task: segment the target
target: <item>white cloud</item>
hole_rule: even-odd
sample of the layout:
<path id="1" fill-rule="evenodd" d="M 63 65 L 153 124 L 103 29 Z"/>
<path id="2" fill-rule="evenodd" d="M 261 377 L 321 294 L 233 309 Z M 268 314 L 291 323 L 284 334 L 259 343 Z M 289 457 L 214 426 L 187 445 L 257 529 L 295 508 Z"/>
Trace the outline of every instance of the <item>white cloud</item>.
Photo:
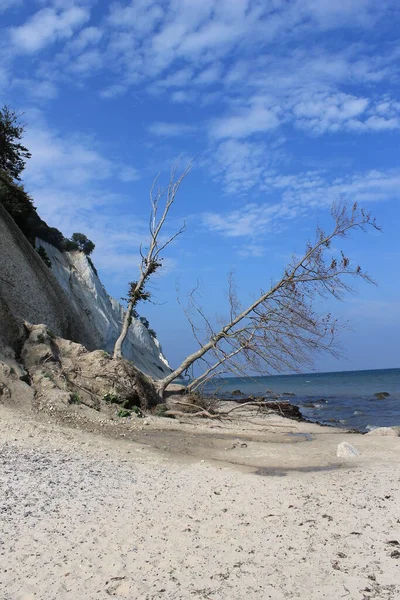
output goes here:
<path id="1" fill-rule="evenodd" d="M 76 203 L 86 202 L 79 190 L 85 185 L 94 184 L 114 177 L 122 181 L 131 181 L 138 178 L 137 170 L 121 162 L 113 161 L 94 149 L 98 145 L 95 140 L 80 133 L 72 133 L 64 136 L 48 127 L 40 112 L 34 111 L 27 114 L 27 118 L 31 123 L 26 131 L 24 142 L 32 154 L 31 158 L 28 162 L 24 174 L 24 178 L 31 187 L 53 189 L 59 186 L 62 188 L 66 187 L 69 191 L 76 190 Z"/>
<path id="2" fill-rule="evenodd" d="M 16 8 L 22 4 L 22 0 L 0 0 L 0 13 L 12 8 Z"/>
<path id="3" fill-rule="evenodd" d="M 58 87 L 54 82 L 42 79 L 33 79 L 25 78 L 27 79 L 14 78 L 12 82 L 12 88 L 16 88 L 23 91 L 31 100 L 35 100 L 39 102 L 44 101 L 52 100 L 58 96 Z"/>
<path id="4" fill-rule="evenodd" d="M 265 107 L 258 100 L 250 107 L 242 110 L 240 113 L 217 120 L 212 123 L 210 129 L 211 136 L 216 139 L 231 138 L 246 138 L 256 133 L 263 133 L 275 129 L 279 126 L 279 120 L 276 110 Z"/>
<path id="5" fill-rule="evenodd" d="M 67 46 L 68 50 L 79 53 L 86 49 L 89 46 L 95 45 L 99 43 L 104 33 L 99 27 L 90 26 L 81 30 L 79 33 Z"/>
<path id="6" fill-rule="evenodd" d="M 180 123 L 156 122 L 148 127 L 149 132 L 154 135 L 162 137 L 169 137 L 180 136 L 190 134 L 194 132 L 198 129 L 196 126 Z"/>
<path id="7" fill-rule="evenodd" d="M 336 131 L 341 128 L 343 123 L 361 115 L 365 112 L 370 101 L 366 98 L 359 98 L 345 94 L 336 94 L 329 95 L 323 94 L 318 94 L 297 103 L 293 108 L 293 112 L 297 122 L 300 126 L 307 127 L 318 133 L 326 131 Z"/>
<path id="8" fill-rule="evenodd" d="M 253 258 L 259 258 L 265 255 L 266 248 L 260 244 L 253 243 L 255 244 L 247 244 L 239 247 L 237 251 L 238 255 L 244 258 L 252 257 Z"/>
<path id="9" fill-rule="evenodd" d="M 93 50 L 89 50 L 80 54 L 74 62 L 70 65 L 69 69 L 74 75 L 89 76 L 103 67 L 103 55 L 98 50 L 94 49 Z"/>
<path id="10" fill-rule="evenodd" d="M 279 190 L 281 194 L 280 201 L 272 203 L 268 202 L 250 203 L 232 211 L 222 213 L 210 212 L 203 214 L 203 223 L 205 227 L 226 237 L 245 237 L 258 245 L 268 231 L 275 231 L 286 221 L 305 215 L 311 210 L 317 208 L 329 208 L 333 202 L 338 201 L 343 198 L 351 203 L 358 202 L 360 203 L 399 199 L 400 179 L 400 171 L 370 171 L 365 173 L 356 174 L 351 177 L 330 181 L 325 179 L 322 173 L 308 172 L 299 175 L 285 176 L 271 174 L 265 181 L 265 190 Z"/>
<path id="11" fill-rule="evenodd" d="M 89 19 L 89 11 L 84 8 L 73 6 L 65 10 L 58 11 L 53 8 L 46 8 L 41 10 L 36 13 L 23 25 L 11 29 L 11 39 L 15 47 L 18 52 L 34 53 L 57 40 L 71 37 L 76 29 L 77 29 Z"/>

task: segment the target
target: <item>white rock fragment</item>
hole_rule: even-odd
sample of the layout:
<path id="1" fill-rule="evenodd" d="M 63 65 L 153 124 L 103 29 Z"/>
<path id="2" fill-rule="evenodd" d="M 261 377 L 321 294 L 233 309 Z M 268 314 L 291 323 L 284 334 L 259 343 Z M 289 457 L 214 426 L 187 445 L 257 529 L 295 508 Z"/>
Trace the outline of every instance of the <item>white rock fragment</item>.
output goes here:
<path id="1" fill-rule="evenodd" d="M 343 442 L 338 445 L 337 450 L 337 457 L 344 458 L 353 458 L 359 455 L 360 455 L 360 451 L 348 442 Z"/>
<path id="2" fill-rule="evenodd" d="M 400 427 L 380 427 L 375 429 L 374 429 L 367 433 L 366 435 L 373 436 L 383 436 L 396 437 L 400 437 Z"/>

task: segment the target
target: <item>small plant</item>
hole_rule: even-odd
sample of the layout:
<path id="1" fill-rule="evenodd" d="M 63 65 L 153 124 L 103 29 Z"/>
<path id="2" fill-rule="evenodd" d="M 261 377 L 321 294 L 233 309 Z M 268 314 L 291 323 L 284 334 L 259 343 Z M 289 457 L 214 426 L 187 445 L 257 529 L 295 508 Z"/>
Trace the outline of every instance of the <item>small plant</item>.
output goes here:
<path id="1" fill-rule="evenodd" d="M 69 401 L 70 404 L 81 404 L 81 399 L 78 393 L 74 392 L 72 393 L 71 393 Z"/>
<path id="2" fill-rule="evenodd" d="M 142 418 L 144 416 L 142 411 L 138 406 L 134 406 L 131 408 L 131 412 L 134 412 L 138 417 Z"/>
<path id="3" fill-rule="evenodd" d="M 55 333 L 52 330 L 48 329 L 47 331 L 48 335 L 51 339 L 55 339 L 56 337 Z"/>
<path id="4" fill-rule="evenodd" d="M 119 409 L 117 413 L 117 417 L 124 418 L 129 417 L 131 416 L 131 412 L 129 410 L 123 409 Z"/>
<path id="5" fill-rule="evenodd" d="M 41 246 L 37 249 L 37 252 L 42 259 L 45 264 L 46 264 L 48 268 L 52 268 L 52 264 L 50 259 L 45 249 Z"/>
<path id="6" fill-rule="evenodd" d="M 116 394 L 109 392 L 111 393 L 107 393 L 103 396 L 103 400 L 107 403 L 114 404 L 122 404 L 123 401 L 122 400 L 120 396 Z"/>
<path id="7" fill-rule="evenodd" d="M 154 415 L 157 416 L 162 417 L 169 416 L 164 413 L 166 413 L 168 409 L 166 405 L 164 404 L 159 404 L 155 407 L 154 411 Z"/>
<path id="8" fill-rule="evenodd" d="M 39 334 L 37 337 L 37 343 L 40 344 L 45 344 L 47 340 L 46 341 L 46 337 L 42 334 Z"/>
<path id="9" fill-rule="evenodd" d="M 53 377 L 52 374 L 45 372 L 43 375 L 43 377 L 52 381 L 53 381 Z"/>

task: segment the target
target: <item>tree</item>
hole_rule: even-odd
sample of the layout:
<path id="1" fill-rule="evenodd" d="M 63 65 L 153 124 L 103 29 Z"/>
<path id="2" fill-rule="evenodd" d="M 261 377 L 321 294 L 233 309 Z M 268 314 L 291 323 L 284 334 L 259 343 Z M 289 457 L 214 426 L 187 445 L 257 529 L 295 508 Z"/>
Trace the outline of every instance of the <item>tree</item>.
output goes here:
<path id="1" fill-rule="evenodd" d="M 20 143 L 24 133 L 25 127 L 19 121 L 19 116 L 9 106 L 4 106 L 0 111 L 0 170 L 3 175 L 7 175 L 13 179 L 20 180 L 20 175 L 24 168 L 26 161 L 31 155 L 27 148 Z"/>
<path id="2" fill-rule="evenodd" d="M 151 276 L 159 270 L 162 265 L 161 253 L 170 243 L 184 231 L 185 224 L 175 233 L 164 241 L 159 241 L 164 225 L 182 182 L 191 169 L 191 163 L 189 163 L 180 176 L 176 178 L 177 164 L 172 168 L 168 185 L 164 188 L 160 187 L 156 188 L 158 181 L 158 176 L 154 181 L 150 192 L 151 210 L 149 225 L 150 237 L 148 251 L 144 255 L 140 246 L 141 262 L 139 268 L 139 279 L 129 283 L 128 304 L 122 325 L 121 333 L 115 343 L 113 355 L 115 359 L 122 358 L 122 346 L 133 318 L 137 318 L 136 307 L 139 301 L 149 301 L 151 296 L 146 287 Z M 164 197 L 165 203 L 160 218 L 158 214 Z"/>
<path id="3" fill-rule="evenodd" d="M 76 249 L 82 252 L 87 256 L 91 254 L 95 248 L 95 244 L 87 238 L 87 236 L 81 233 L 73 233 L 71 240 L 76 245 Z"/>
<path id="4" fill-rule="evenodd" d="M 315 353 L 324 352 L 336 353 L 335 342 L 340 323 L 329 314 L 318 314 L 313 307 L 317 297 L 342 298 L 343 294 L 351 289 L 346 278 L 360 278 L 368 282 L 373 282 L 368 274 L 363 272 L 360 266 L 354 266 L 342 251 L 337 257 L 332 256 L 330 249 L 333 240 L 346 237 L 351 231 L 358 229 L 365 231 L 367 227 L 380 229 L 369 214 L 355 204 L 350 211 L 343 203 L 331 207 L 335 226 L 328 234 L 318 227 L 313 243 L 309 242 L 302 257 L 294 257 L 279 280 L 266 291 L 262 290 L 256 300 L 244 308 L 240 305 L 231 281 L 229 297 L 230 313 L 229 321 L 216 332 L 198 305 L 195 309 L 205 322 L 209 337 L 203 342 L 199 341 L 199 349 L 185 358 L 181 365 L 170 374 L 155 384 L 161 398 L 167 386 L 186 372 L 196 361 L 205 360 L 206 355 L 213 355 L 213 361 L 207 362 L 205 371 L 188 386 L 194 389 L 216 375 L 228 370 L 243 374 L 249 369 L 265 372 L 289 370 L 297 370 L 303 365 L 309 363 Z"/>

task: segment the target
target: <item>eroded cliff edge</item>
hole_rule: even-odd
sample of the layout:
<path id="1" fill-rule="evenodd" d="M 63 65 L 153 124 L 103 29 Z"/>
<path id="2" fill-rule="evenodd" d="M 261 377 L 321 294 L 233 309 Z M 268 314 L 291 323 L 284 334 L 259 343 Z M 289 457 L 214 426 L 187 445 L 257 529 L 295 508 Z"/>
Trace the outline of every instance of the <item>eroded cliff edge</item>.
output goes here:
<path id="1" fill-rule="evenodd" d="M 52 263 L 52 269 L 48 268 L 5 210 L 0 204 L 0 354 L 6 356 L 10 348 L 17 352 L 23 335 L 22 324 L 24 320 L 34 323 L 44 323 L 59 336 L 82 344 L 90 350 L 99 349 L 111 351 L 119 330 L 124 311 L 123 307 L 113 298 L 109 296 L 84 254 L 80 252 L 62 253 L 52 246 L 38 239 L 37 244 L 44 247 Z M 151 336 L 145 326 L 138 319 L 133 321 L 123 348 L 125 357 L 146 374 L 158 379 L 170 372 L 167 361 L 163 355 L 158 341 Z"/>

